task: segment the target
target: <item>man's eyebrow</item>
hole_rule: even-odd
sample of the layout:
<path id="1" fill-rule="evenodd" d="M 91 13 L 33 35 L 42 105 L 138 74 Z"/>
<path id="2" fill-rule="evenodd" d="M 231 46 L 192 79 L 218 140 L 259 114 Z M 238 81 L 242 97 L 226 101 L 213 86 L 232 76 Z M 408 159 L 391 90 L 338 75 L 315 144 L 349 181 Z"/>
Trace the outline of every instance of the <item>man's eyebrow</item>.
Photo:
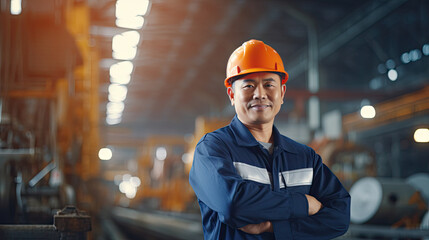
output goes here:
<path id="1" fill-rule="evenodd" d="M 243 83 L 254 82 L 255 82 L 255 80 L 250 78 L 248 79 L 242 79 Z M 272 78 L 266 78 L 268 79 L 264 79 L 261 81 L 267 82 L 271 82 L 276 81 Z"/>
<path id="2" fill-rule="evenodd" d="M 264 82 L 269 82 L 267 81 L 272 82 L 274 81 L 274 82 L 276 81 L 272 78 L 266 78 L 268 79 L 263 79 Z"/>
<path id="3" fill-rule="evenodd" d="M 249 79 L 251 78 L 247 79 L 242 79 L 243 83 L 247 83 L 252 82 L 252 83 L 256 81 L 253 79 Z"/>

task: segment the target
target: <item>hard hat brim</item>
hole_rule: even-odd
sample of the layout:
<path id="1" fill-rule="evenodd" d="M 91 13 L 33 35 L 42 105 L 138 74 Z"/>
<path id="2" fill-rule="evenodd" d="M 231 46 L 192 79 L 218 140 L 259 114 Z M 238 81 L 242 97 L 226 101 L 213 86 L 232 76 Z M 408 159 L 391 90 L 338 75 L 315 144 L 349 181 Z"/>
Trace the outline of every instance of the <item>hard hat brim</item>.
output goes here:
<path id="1" fill-rule="evenodd" d="M 285 71 L 277 71 L 272 69 L 260 68 L 253 68 L 251 69 L 247 69 L 242 71 L 238 74 L 231 76 L 225 79 L 224 84 L 227 88 L 232 86 L 232 84 L 231 79 L 244 75 L 253 73 L 262 72 L 267 72 L 276 73 L 280 75 L 281 76 L 282 84 L 285 84 L 287 81 L 289 77 L 288 73 Z"/>

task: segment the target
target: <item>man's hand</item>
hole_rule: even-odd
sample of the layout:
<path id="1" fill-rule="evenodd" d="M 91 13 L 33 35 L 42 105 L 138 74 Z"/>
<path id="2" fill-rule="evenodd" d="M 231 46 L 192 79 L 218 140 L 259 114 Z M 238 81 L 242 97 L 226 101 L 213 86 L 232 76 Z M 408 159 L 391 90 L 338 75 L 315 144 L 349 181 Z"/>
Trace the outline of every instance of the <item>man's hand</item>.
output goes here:
<path id="1" fill-rule="evenodd" d="M 272 223 L 269 221 L 265 221 L 267 222 L 262 222 L 258 224 L 250 224 L 238 229 L 249 234 L 260 234 L 264 232 L 273 232 L 273 230 Z"/>
<path id="2" fill-rule="evenodd" d="M 310 195 L 305 194 L 306 197 L 308 201 L 308 211 L 310 216 L 316 214 L 323 206 L 317 199 Z"/>

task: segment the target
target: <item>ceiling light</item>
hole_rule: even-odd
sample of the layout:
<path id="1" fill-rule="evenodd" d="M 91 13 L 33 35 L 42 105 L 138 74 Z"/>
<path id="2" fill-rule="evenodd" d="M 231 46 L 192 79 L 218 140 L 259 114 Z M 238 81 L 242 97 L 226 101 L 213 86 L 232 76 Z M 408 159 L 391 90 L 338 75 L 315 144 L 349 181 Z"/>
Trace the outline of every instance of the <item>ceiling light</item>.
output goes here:
<path id="1" fill-rule="evenodd" d="M 110 160 L 112 157 L 112 153 L 111 149 L 107 148 L 101 148 L 99 151 L 98 155 L 101 160 Z"/>
<path id="2" fill-rule="evenodd" d="M 381 88 L 382 86 L 382 81 L 379 77 L 375 77 L 377 78 L 373 78 L 370 82 L 369 85 L 372 90 L 376 90 Z"/>
<path id="3" fill-rule="evenodd" d="M 116 26 L 119 27 L 131 29 L 135 29 L 137 30 L 142 28 L 144 24 L 144 18 L 141 16 L 132 16 L 134 17 L 130 17 L 124 18 L 116 19 Z"/>
<path id="4" fill-rule="evenodd" d="M 21 14 L 22 10 L 22 4 L 21 0 L 11 0 L 10 3 L 10 11 L 12 15 L 17 15 Z"/>
<path id="5" fill-rule="evenodd" d="M 407 53 L 403 53 L 401 56 L 401 61 L 405 64 L 409 63 L 411 60 L 410 61 L 409 53 L 405 52 Z"/>
<path id="6" fill-rule="evenodd" d="M 411 61 L 415 61 L 419 60 L 422 56 L 422 54 L 420 50 L 418 49 L 413 49 L 415 50 L 411 50 L 409 53 L 410 59 Z"/>
<path id="7" fill-rule="evenodd" d="M 113 51 L 112 53 L 112 57 L 117 60 L 132 60 L 136 57 L 137 49 L 136 47 L 131 47 L 127 49 L 120 52 Z"/>
<path id="8" fill-rule="evenodd" d="M 131 192 L 135 191 L 135 187 L 128 181 L 122 181 L 119 186 L 119 190 L 123 193 Z"/>
<path id="9" fill-rule="evenodd" d="M 424 46 L 423 44 L 422 51 L 425 56 L 429 55 L 429 44 L 425 44 Z"/>
<path id="10" fill-rule="evenodd" d="M 114 177 L 114 181 L 115 185 L 118 185 L 119 187 L 119 185 L 122 181 L 122 176 L 118 174 L 119 175 L 115 175 Z"/>
<path id="11" fill-rule="evenodd" d="M 127 93 L 127 87 L 123 85 L 115 84 L 110 84 L 108 88 L 109 96 L 109 101 L 113 102 L 117 102 L 124 101 L 126 97 Z M 111 98 L 115 100 L 110 100 Z"/>
<path id="12" fill-rule="evenodd" d="M 375 108 L 372 106 L 370 105 L 366 105 L 361 108 L 360 113 L 363 118 L 370 119 L 374 118 L 376 114 Z"/>
<path id="13" fill-rule="evenodd" d="M 390 69 L 388 72 L 388 78 L 392 81 L 396 81 L 398 77 L 398 74 L 396 70 L 394 69 Z"/>
<path id="14" fill-rule="evenodd" d="M 108 100 L 111 102 L 121 102 L 125 100 L 126 98 L 126 94 L 124 95 L 119 95 L 109 94 L 108 96 Z"/>
<path id="15" fill-rule="evenodd" d="M 167 152 L 165 147 L 159 147 L 156 149 L 156 153 L 155 155 L 157 159 L 162 161 L 166 159 L 167 155 Z"/>
<path id="16" fill-rule="evenodd" d="M 422 143 L 428 143 L 429 141 L 429 129 L 427 128 L 420 128 L 416 130 L 414 134 L 414 138 L 415 142 Z"/>
<path id="17" fill-rule="evenodd" d="M 133 70 L 133 63 L 129 61 L 123 61 L 112 65 L 110 68 L 109 72 L 111 77 L 115 78 L 119 78 L 123 76 L 126 76 L 131 74 Z"/>
<path id="18" fill-rule="evenodd" d="M 131 178 L 132 177 L 131 174 L 127 173 L 123 175 L 122 180 L 125 181 L 129 181 Z"/>
<path id="19" fill-rule="evenodd" d="M 184 153 L 182 156 L 182 161 L 184 164 L 188 164 L 192 162 L 192 157 L 190 153 Z"/>
<path id="20" fill-rule="evenodd" d="M 390 59 L 386 61 L 386 65 L 387 69 L 391 69 L 395 68 L 395 64 L 396 65 L 394 61 L 395 60 Z"/>
<path id="21" fill-rule="evenodd" d="M 138 45 L 140 38 L 140 34 L 136 31 L 132 30 L 132 31 L 123 32 L 123 33 L 115 35 L 112 40 L 112 47 L 113 51 L 117 51 L 119 52 L 130 47 L 135 47 Z"/>
<path id="22" fill-rule="evenodd" d="M 131 79 L 131 75 L 127 75 L 123 76 L 119 78 L 115 78 L 111 77 L 110 80 L 111 83 L 118 84 L 127 84 L 129 83 Z"/>
<path id="23" fill-rule="evenodd" d="M 149 1 L 147 0 L 117 0 L 116 5 L 116 9 L 115 14 L 118 19 L 136 16 L 142 16 L 146 14 L 148 10 L 149 6 Z"/>
<path id="24" fill-rule="evenodd" d="M 130 181 L 131 184 L 135 187 L 139 187 L 141 185 L 141 181 L 140 178 L 139 178 L 135 176 L 131 177 L 129 181 Z"/>
<path id="25" fill-rule="evenodd" d="M 113 119 L 120 119 L 122 116 L 122 112 L 120 113 L 108 113 L 106 116 L 106 118 Z"/>
<path id="26" fill-rule="evenodd" d="M 108 102 L 107 105 L 107 114 L 115 114 L 122 113 L 124 109 L 124 103 L 122 102 Z"/>
<path id="27" fill-rule="evenodd" d="M 136 196 L 136 190 L 134 187 L 133 191 L 126 192 L 125 194 L 127 198 L 132 199 Z"/>
<path id="28" fill-rule="evenodd" d="M 385 64 L 379 64 L 377 68 L 378 72 L 381 74 L 387 73 L 386 72 L 387 70 Z"/>
<path id="29" fill-rule="evenodd" d="M 109 125 L 115 125 L 120 123 L 121 122 L 121 118 L 106 118 L 106 123 Z"/>

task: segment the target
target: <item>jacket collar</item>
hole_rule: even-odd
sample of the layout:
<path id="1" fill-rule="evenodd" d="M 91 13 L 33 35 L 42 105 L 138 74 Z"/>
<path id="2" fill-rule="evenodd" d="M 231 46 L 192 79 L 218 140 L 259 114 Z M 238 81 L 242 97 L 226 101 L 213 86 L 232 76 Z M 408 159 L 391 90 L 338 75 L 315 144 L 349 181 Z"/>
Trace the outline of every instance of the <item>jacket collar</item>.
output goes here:
<path id="1" fill-rule="evenodd" d="M 250 132 L 246 126 L 240 121 L 236 115 L 231 122 L 229 126 L 233 133 L 236 141 L 239 146 L 244 146 L 249 147 L 254 146 L 258 146 L 259 144 L 252 134 Z M 293 146 L 293 141 L 290 139 L 281 135 L 277 128 L 273 125 L 273 131 L 274 143 L 275 147 L 278 147 L 286 151 L 293 153 L 297 153 L 296 149 Z"/>

